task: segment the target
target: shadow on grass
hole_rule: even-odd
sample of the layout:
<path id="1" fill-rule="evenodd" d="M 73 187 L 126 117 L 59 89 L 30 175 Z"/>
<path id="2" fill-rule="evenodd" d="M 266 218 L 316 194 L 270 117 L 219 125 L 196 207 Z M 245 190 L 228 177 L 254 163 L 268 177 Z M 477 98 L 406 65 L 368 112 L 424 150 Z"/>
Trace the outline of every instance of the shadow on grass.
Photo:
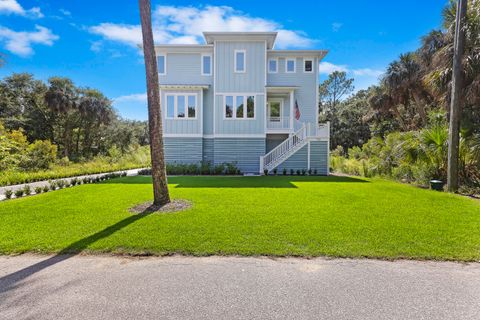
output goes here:
<path id="1" fill-rule="evenodd" d="M 60 251 L 56 255 L 10 274 L 0 277 L 0 294 L 16 288 L 19 283 L 32 275 L 60 262 L 64 261 L 80 253 L 90 245 L 98 241 L 111 235 L 117 231 L 149 215 L 150 214 L 146 209 L 144 213 L 130 216 L 96 233 L 75 242 Z"/>
<path id="2" fill-rule="evenodd" d="M 294 182 L 307 182 L 330 183 L 365 183 L 369 181 L 360 178 L 341 176 L 335 176 L 332 175 L 328 176 L 255 176 L 251 177 L 235 176 L 172 176 L 168 177 L 168 183 L 173 185 L 177 188 L 297 188 Z M 102 183 L 121 184 L 152 184 L 150 175 L 133 177 L 109 180 Z"/>

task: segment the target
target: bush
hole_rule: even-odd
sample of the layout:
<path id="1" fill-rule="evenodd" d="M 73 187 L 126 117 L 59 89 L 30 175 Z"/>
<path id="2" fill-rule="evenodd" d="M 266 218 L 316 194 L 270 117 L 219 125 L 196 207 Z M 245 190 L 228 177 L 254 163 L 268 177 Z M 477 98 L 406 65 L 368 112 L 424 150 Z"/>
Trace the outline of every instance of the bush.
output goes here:
<path id="1" fill-rule="evenodd" d="M 308 175 L 312 175 L 312 169 L 309 169 L 308 171 Z"/>
<path id="2" fill-rule="evenodd" d="M 277 175 L 278 169 L 276 168 L 274 169 L 273 170 L 273 174 L 276 175 Z"/>
<path id="3" fill-rule="evenodd" d="M 65 186 L 65 181 L 63 180 L 60 180 L 56 181 L 56 184 L 59 189 L 63 189 Z"/>
<path id="4" fill-rule="evenodd" d="M 282 172 L 285 177 L 287 174 L 287 169 L 285 168 L 283 168 Z"/>
<path id="5" fill-rule="evenodd" d="M 302 176 L 306 176 L 305 175 L 307 171 L 306 169 L 302 169 L 301 172 Z"/>
<path id="6" fill-rule="evenodd" d="M 38 186 L 34 188 L 35 193 L 38 194 L 42 193 L 43 189 L 42 187 Z"/>
<path id="7" fill-rule="evenodd" d="M 6 199 L 11 199 L 13 192 L 12 190 L 8 189 L 6 190 L 5 191 L 5 195 Z"/>
<path id="8" fill-rule="evenodd" d="M 57 186 L 57 183 L 54 181 L 50 181 L 49 184 L 50 190 L 52 190 L 52 191 L 56 190 Z"/>
<path id="9" fill-rule="evenodd" d="M 43 192 L 45 193 L 49 191 L 50 189 L 48 185 L 44 185 L 43 188 Z"/>
<path id="10" fill-rule="evenodd" d="M 296 173 L 298 176 L 301 175 L 301 171 L 300 170 L 296 170 Z"/>
<path id="11" fill-rule="evenodd" d="M 76 184 L 80 181 L 76 178 L 74 178 L 70 180 L 71 185 L 73 186 L 78 185 Z"/>
<path id="12" fill-rule="evenodd" d="M 294 175 L 294 170 L 292 169 L 290 169 L 290 175 L 294 176 L 292 175 Z"/>
<path id="13" fill-rule="evenodd" d="M 318 172 L 317 169 L 314 169 L 314 175 L 317 175 Z"/>
<path id="14" fill-rule="evenodd" d="M 152 174 L 152 170 L 148 168 L 149 169 L 144 169 L 138 170 L 138 175 L 150 175 Z"/>
<path id="15" fill-rule="evenodd" d="M 26 196 L 27 194 L 27 196 L 31 194 L 31 187 L 29 185 L 25 185 L 23 188 L 23 191 Z"/>
<path id="16" fill-rule="evenodd" d="M 268 174 L 269 173 L 267 169 L 262 170 L 264 171 L 264 175 L 267 176 Z"/>
<path id="17" fill-rule="evenodd" d="M 15 189 L 14 195 L 15 193 L 15 197 L 19 198 L 23 196 L 24 192 L 24 190 L 22 189 L 17 189 L 16 191 Z"/>
<path id="18" fill-rule="evenodd" d="M 91 183 L 90 182 L 90 178 L 86 177 L 85 177 L 81 180 L 83 180 L 83 184 Z"/>
<path id="19" fill-rule="evenodd" d="M 26 156 L 19 164 L 22 169 L 31 171 L 38 170 L 45 170 L 49 168 L 51 164 L 55 162 L 57 155 L 57 146 L 53 144 L 47 140 L 37 140 L 31 144 L 27 147 Z"/>

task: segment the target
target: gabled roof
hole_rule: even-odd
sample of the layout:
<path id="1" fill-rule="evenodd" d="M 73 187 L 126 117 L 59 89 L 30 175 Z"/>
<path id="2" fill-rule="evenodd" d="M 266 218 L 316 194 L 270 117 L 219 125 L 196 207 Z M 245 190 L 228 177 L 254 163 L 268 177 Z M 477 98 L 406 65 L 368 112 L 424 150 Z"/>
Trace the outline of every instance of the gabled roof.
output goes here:
<path id="1" fill-rule="evenodd" d="M 248 41 L 267 41 L 267 49 L 272 49 L 274 45 L 277 34 L 277 32 L 203 32 L 204 37 L 207 44 L 212 44 L 216 41 L 234 40 L 241 41 L 245 40 Z"/>

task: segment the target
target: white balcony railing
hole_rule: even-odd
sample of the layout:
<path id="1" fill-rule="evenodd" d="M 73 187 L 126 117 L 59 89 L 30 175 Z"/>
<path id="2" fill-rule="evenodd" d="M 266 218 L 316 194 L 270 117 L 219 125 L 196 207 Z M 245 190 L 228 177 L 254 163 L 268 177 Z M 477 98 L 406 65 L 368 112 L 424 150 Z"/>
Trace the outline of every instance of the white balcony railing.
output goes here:
<path id="1" fill-rule="evenodd" d="M 270 130 L 286 130 L 290 129 L 290 117 L 267 117 L 267 129 Z"/>

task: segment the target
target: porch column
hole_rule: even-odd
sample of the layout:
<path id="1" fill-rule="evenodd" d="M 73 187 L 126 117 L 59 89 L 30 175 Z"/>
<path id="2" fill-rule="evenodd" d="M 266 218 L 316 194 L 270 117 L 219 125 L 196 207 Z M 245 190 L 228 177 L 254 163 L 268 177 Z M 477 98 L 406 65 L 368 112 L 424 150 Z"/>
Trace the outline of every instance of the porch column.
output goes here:
<path id="1" fill-rule="evenodd" d="M 293 124 L 294 114 L 293 112 L 294 108 L 294 92 L 292 89 L 290 92 L 290 130 L 294 130 Z"/>

